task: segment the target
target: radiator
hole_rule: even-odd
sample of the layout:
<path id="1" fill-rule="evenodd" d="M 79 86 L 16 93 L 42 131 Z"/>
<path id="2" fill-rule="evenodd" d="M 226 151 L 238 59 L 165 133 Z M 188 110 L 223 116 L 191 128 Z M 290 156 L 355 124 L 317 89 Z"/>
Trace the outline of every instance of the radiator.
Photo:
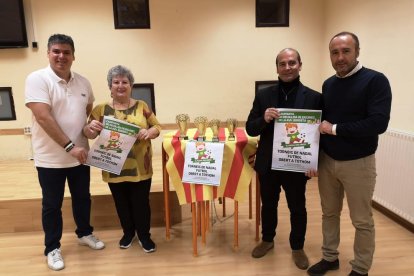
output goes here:
<path id="1" fill-rule="evenodd" d="M 377 179 L 373 199 L 377 203 L 381 205 L 402 218 L 414 224 L 414 134 L 402 132 L 394 130 L 386 130 L 388 131 L 380 136 L 378 149 L 376 153 Z"/>

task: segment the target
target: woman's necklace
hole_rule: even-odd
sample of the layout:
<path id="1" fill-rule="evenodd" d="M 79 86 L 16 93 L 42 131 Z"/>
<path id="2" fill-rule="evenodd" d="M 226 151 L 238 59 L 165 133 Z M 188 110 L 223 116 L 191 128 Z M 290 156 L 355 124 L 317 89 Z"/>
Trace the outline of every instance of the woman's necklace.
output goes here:
<path id="1" fill-rule="evenodd" d="M 129 111 L 130 105 L 130 97 L 128 100 L 128 104 L 126 109 L 122 110 L 117 110 L 115 107 L 115 103 L 113 98 L 113 102 L 114 116 L 116 119 L 124 120 L 126 119 L 129 114 L 130 116 L 130 109 Z M 123 105 L 121 104 L 120 104 L 121 106 Z M 117 115 L 118 112 L 118 117 Z"/>
<path id="2" fill-rule="evenodd" d="M 281 90 L 285 96 L 285 101 L 289 100 L 288 99 L 289 94 L 290 94 L 297 88 L 295 87 L 294 87 L 287 92 L 286 93 L 283 87 L 279 87 L 281 88 Z"/>

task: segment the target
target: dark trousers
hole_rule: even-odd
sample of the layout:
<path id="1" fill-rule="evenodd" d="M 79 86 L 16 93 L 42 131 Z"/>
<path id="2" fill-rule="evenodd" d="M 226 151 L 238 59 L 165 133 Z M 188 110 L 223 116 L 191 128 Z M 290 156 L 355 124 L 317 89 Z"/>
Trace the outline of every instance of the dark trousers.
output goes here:
<path id="1" fill-rule="evenodd" d="M 82 165 L 69 168 L 47 168 L 37 167 L 39 183 L 42 189 L 42 223 L 45 234 L 45 255 L 57 248 L 61 246 L 60 241 L 62 236 L 63 222 L 61 209 L 63 201 L 66 181 L 67 180 L 71 195 L 73 216 L 77 227 L 75 232 L 79 238 L 93 233 L 93 228 L 90 224 L 90 212 L 91 208 L 90 189 L 90 167 Z"/>
<path id="2" fill-rule="evenodd" d="M 260 189 L 262 204 L 262 209 L 261 213 L 262 217 L 262 241 L 272 242 L 276 234 L 276 229 L 278 222 L 278 204 L 281 190 L 281 186 L 284 189 L 289 210 L 290 210 L 290 218 L 291 230 L 289 239 L 291 248 L 294 250 L 303 249 L 305 238 L 307 221 L 306 200 L 305 196 L 307 179 L 304 173 L 271 170 L 264 174 L 259 174 Z"/>
<path id="3" fill-rule="evenodd" d="M 150 239 L 150 229 L 151 213 L 149 199 L 152 178 L 138 182 L 108 183 L 110 189 L 114 200 L 117 212 L 124 235 L 133 236 L 137 233 L 139 239 L 142 240 Z"/>

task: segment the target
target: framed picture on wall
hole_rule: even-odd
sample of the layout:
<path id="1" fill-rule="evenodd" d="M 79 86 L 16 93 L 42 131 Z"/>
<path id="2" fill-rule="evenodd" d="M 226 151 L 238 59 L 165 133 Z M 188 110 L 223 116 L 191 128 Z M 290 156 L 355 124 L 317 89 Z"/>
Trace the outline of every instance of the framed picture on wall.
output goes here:
<path id="1" fill-rule="evenodd" d="M 150 29 L 150 19 L 149 4 L 149 0 L 113 0 L 113 8 L 115 29 Z"/>
<path id="2" fill-rule="evenodd" d="M 289 26 L 289 20 L 290 0 L 256 0 L 256 27 L 285 27 Z"/>
<path id="3" fill-rule="evenodd" d="M 10 87 L 0 87 L 0 119 L 1 121 L 12 120 L 16 120 L 16 116 L 13 97 L 12 92 L 12 88 Z"/>

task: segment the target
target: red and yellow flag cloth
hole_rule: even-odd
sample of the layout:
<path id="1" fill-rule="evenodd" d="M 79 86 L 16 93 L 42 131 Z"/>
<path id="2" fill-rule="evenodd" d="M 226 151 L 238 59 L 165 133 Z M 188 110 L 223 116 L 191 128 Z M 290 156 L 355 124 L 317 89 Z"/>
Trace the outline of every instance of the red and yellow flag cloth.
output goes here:
<path id="1" fill-rule="evenodd" d="M 189 140 L 179 140 L 179 131 L 170 132 L 164 135 L 163 147 L 168 157 L 166 164 L 166 168 L 177 194 L 180 205 L 205 200 L 211 200 L 220 197 L 227 197 L 241 202 L 245 199 L 254 171 L 252 167 L 256 151 L 257 143 L 257 138 L 248 136 L 243 128 L 235 128 L 236 141 L 227 141 L 229 133 L 227 128 L 220 128 L 219 135 L 219 140 L 225 142 L 222 170 L 220 185 L 217 187 L 209 185 L 182 183 L 186 143 Z M 197 129 L 190 129 L 186 132 L 190 140 L 196 140 L 199 135 Z M 206 134 L 206 141 L 211 141 L 212 134 L 211 129 L 207 129 Z"/>

